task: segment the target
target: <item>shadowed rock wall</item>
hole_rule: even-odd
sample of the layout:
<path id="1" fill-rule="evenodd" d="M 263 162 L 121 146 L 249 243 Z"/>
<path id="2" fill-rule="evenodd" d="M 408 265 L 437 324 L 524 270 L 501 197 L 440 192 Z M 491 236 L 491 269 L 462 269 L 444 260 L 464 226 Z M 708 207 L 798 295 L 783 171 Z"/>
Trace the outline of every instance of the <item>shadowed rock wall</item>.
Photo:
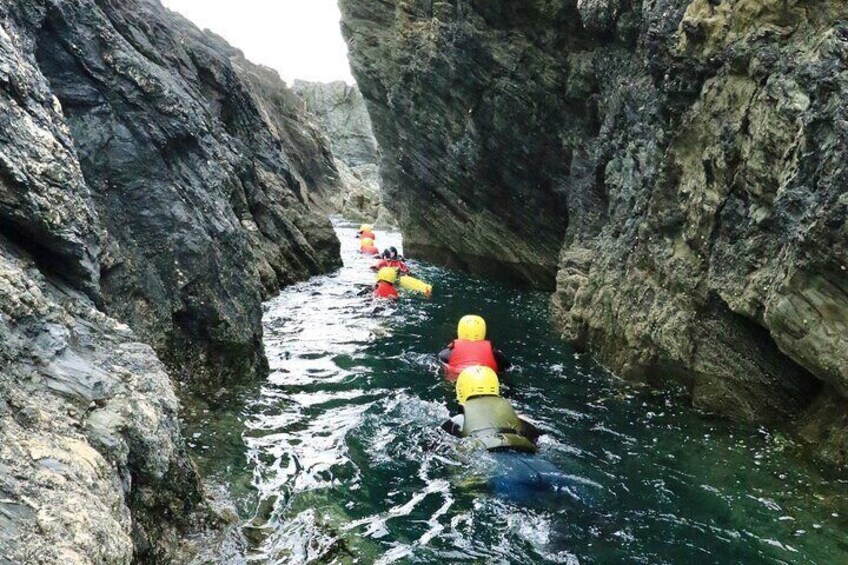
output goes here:
<path id="1" fill-rule="evenodd" d="M 593 352 L 623 376 L 655 382 L 673 379 L 689 384 L 696 405 L 746 420 L 792 421 L 799 418 L 826 458 L 843 463 L 848 452 L 844 422 L 832 416 L 848 397 L 848 231 L 846 112 L 847 3 L 835 0 L 672 0 L 388 1 L 342 0 L 344 31 L 351 50 L 354 74 L 369 106 L 384 158 L 383 173 L 411 251 L 477 270 L 473 256 L 525 276 L 557 271 L 553 306 L 566 339 Z"/>
<path id="2" fill-rule="evenodd" d="M 305 120 L 301 102 L 270 70 L 253 65 L 219 38 L 202 32 L 153 0 L 14 0 L 0 4 L 0 563 L 84 563 L 185 562 L 209 540 L 194 533 L 220 530 L 224 520 L 210 509 L 181 437 L 174 380 L 201 392 L 262 375 L 267 366 L 261 343 L 261 301 L 282 286 L 338 265 L 338 242 L 327 219 L 312 209 L 337 190 L 338 174 L 325 139 Z"/>

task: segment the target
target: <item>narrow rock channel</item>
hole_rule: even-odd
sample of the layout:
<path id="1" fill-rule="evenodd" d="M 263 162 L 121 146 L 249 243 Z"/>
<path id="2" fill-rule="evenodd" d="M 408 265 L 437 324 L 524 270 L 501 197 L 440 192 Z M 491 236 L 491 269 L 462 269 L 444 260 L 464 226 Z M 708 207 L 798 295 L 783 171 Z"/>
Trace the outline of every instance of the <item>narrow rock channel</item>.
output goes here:
<path id="1" fill-rule="evenodd" d="M 778 430 L 721 423 L 687 406 L 684 393 L 640 389 L 618 380 L 556 338 L 544 293 L 521 291 L 413 261 L 415 271 L 435 285 L 437 298 L 431 301 L 410 298 L 389 306 L 357 295 L 360 286 L 373 283 L 368 261 L 358 255 L 354 226 L 336 220 L 345 267 L 289 288 L 265 305 L 265 344 L 272 372 L 266 382 L 210 413 L 199 412 L 189 426 L 200 467 L 218 480 L 236 485 L 252 560 L 263 563 L 443 563 L 471 559 L 487 562 L 539 563 L 681 563 L 696 559 L 717 563 L 837 563 L 845 554 L 848 483 L 823 474 L 805 458 L 803 451 Z M 486 315 L 494 338 L 517 363 L 506 379 L 509 400 L 546 430 L 540 455 L 573 478 L 573 487 L 520 504 L 501 499 L 486 490 L 480 467 L 437 427 L 456 408 L 452 389 L 438 372 L 433 354 L 452 338 L 457 318 L 468 311 Z M 235 426 L 241 426 L 247 453 L 236 454 Z M 399 234 L 379 232 L 382 245 L 400 245 Z M 221 440 L 221 429 L 230 431 L 230 440 Z"/>

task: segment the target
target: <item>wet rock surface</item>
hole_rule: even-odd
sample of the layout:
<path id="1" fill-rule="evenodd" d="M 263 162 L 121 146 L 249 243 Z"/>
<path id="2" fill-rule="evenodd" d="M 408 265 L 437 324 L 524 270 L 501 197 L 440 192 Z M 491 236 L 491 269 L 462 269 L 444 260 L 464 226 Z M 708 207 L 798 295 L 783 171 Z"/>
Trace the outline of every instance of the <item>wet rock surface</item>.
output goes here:
<path id="1" fill-rule="evenodd" d="M 149 345 L 140 343 L 129 328 L 99 311 L 91 300 L 69 286 L 48 281 L 31 259 L 4 240 L 0 246 L 0 363 L 0 563 L 129 563 L 135 558 L 147 561 L 179 555 L 183 533 L 188 528 L 203 529 L 219 520 L 205 509 L 195 471 L 185 452 L 177 417 L 178 403 L 167 372 Z"/>
<path id="2" fill-rule="evenodd" d="M 846 69 L 848 5 L 835 0 L 810 3 L 791 0 L 663 0 L 639 3 L 621 0 L 575 0 L 564 2 L 451 2 L 342 0 L 343 28 L 351 49 L 354 74 L 368 103 L 384 156 L 384 178 L 412 252 L 484 272 L 471 258 L 482 257 L 529 280 L 557 271 L 554 305 L 565 339 L 589 349 L 623 376 L 654 382 L 673 379 L 688 383 L 696 405 L 744 420 L 798 421 L 829 461 L 846 463 L 844 422 L 837 415 L 846 406 L 848 374 L 848 200 L 846 196 Z"/>
<path id="3" fill-rule="evenodd" d="M 387 205 L 399 220 L 407 252 L 444 265 L 462 267 L 479 274 L 498 274 L 542 287 L 553 288 L 558 254 L 568 222 L 566 184 L 570 163 L 568 140 L 582 136 L 592 118 L 582 112 L 583 101 L 570 102 L 560 96 L 566 89 L 566 68 L 561 55 L 568 51 L 580 29 L 572 6 L 538 2 L 372 2 L 349 0 L 341 2 L 344 34 L 349 42 L 353 73 L 369 107 L 374 131 L 383 152 L 381 168 Z"/>
<path id="4" fill-rule="evenodd" d="M 324 137 L 307 123 L 301 102 L 272 71 L 253 65 L 218 37 L 201 31 L 154 0 L 17 0 L 0 5 L 0 445 L 0 563 L 58 563 L 188 562 L 212 537 L 226 535 L 230 513 L 208 502 L 181 436 L 174 384 L 178 381 L 198 393 L 267 371 L 261 340 L 261 301 L 282 286 L 338 265 L 338 241 L 327 219 L 316 211 L 327 194 L 338 192 L 338 172 Z"/>
<path id="5" fill-rule="evenodd" d="M 227 375 L 255 373 L 264 369 L 260 335 L 260 301 L 281 286 L 326 269 L 337 262 L 337 243 L 328 222 L 307 209 L 306 204 L 319 197 L 336 173 L 326 147 L 296 124 L 296 99 L 276 76 L 245 61 L 240 54 L 217 37 L 200 32 L 193 25 L 155 2 L 82 2 L 30 3 L 40 9 L 31 15 L 21 6 L 16 12 L 30 32 L 35 61 L 62 107 L 87 185 L 105 231 L 100 259 L 101 287 L 108 311 L 132 326 L 185 379 L 223 380 Z"/>
<path id="6" fill-rule="evenodd" d="M 371 122 L 365 102 L 357 87 L 349 85 L 342 81 L 323 83 L 296 80 L 291 88 L 303 99 L 308 111 L 315 116 L 321 130 L 327 137 L 339 170 L 342 189 L 331 201 L 333 210 L 350 219 L 377 223 L 381 225 L 394 224 L 390 214 L 383 205 L 379 174 L 380 152 L 372 130 Z"/>

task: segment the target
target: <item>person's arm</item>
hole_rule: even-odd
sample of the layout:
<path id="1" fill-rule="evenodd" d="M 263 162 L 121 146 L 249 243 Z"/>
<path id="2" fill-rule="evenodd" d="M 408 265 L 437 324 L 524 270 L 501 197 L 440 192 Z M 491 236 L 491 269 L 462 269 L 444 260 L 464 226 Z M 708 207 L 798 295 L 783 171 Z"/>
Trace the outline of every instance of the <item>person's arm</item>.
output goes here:
<path id="1" fill-rule="evenodd" d="M 496 361 L 498 365 L 499 370 L 505 370 L 509 369 L 512 365 L 510 361 L 506 355 L 500 350 L 496 348 L 493 348 L 493 353 Z"/>
<path id="2" fill-rule="evenodd" d="M 464 422 L 464 415 L 459 414 L 444 422 L 441 426 L 443 430 L 452 435 L 457 437 L 461 437 L 461 433 Z"/>
<path id="3" fill-rule="evenodd" d="M 449 364 L 450 359 L 452 351 L 450 348 L 445 348 L 445 349 L 441 351 L 438 355 L 440 361 L 446 364 Z"/>
<path id="4" fill-rule="evenodd" d="M 438 356 L 441 361 L 446 364 L 449 364 L 452 352 L 455 342 L 451 341 L 446 348 L 441 351 Z"/>
<path id="5" fill-rule="evenodd" d="M 521 422 L 521 428 L 520 433 L 525 437 L 535 444 L 540 436 L 545 433 L 542 431 L 533 424 L 529 422 L 525 419 L 519 417 L 519 421 Z"/>

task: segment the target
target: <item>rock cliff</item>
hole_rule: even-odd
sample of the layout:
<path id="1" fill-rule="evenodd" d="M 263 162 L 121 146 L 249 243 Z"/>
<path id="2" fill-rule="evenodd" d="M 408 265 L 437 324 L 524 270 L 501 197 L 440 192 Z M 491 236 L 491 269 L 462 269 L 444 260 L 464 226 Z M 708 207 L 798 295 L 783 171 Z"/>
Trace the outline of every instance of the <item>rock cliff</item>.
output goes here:
<path id="1" fill-rule="evenodd" d="M 328 139 L 340 173 L 343 189 L 331 202 L 334 209 L 348 218 L 382 224 L 393 223 L 382 202 L 379 170 L 380 154 L 364 99 L 358 89 L 341 81 L 329 83 L 320 83 L 296 80 L 291 88 L 303 99 L 309 112 L 315 116 L 321 131 Z"/>
<path id="2" fill-rule="evenodd" d="M 565 338 L 591 351 L 623 376 L 654 382 L 672 379 L 688 383 L 696 405 L 744 420 L 795 421 L 828 460 L 848 461 L 845 409 L 848 403 L 848 216 L 846 123 L 848 4 L 838 0 L 657 0 L 399 1 L 342 0 L 343 30 L 350 46 L 353 71 L 368 104 L 383 153 L 383 177 L 411 252 L 485 273 L 485 263 L 556 289 L 553 305 Z"/>
<path id="3" fill-rule="evenodd" d="M 219 518 L 207 508 L 197 474 L 184 449 L 173 383 L 178 380 L 198 391 L 262 374 L 266 367 L 261 340 L 261 300 L 285 285 L 338 264 L 338 242 L 328 221 L 312 209 L 338 188 L 338 172 L 324 138 L 307 120 L 301 103 L 270 70 L 253 65 L 221 39 L 201 31 L 154 0 L 13 0 L 0 4 L 0 563 L 128 563 L 133 560 L 185 562 L 193 551 L 187 534 L 219 525 Z"/>

